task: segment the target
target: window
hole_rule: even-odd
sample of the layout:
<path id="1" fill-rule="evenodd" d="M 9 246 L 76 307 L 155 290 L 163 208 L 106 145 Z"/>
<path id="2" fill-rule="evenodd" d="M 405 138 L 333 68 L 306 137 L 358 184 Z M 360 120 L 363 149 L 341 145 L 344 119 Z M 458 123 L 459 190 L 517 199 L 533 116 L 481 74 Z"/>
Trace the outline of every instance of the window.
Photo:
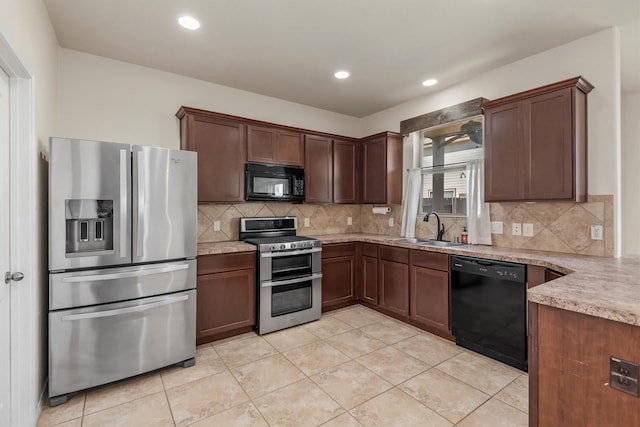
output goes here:
<path id="1" fill-rule="evenodd" d="M 453 216 L 467 216 L 466 200 L 468 191 L 467 168 L 467 161 L 483 158 L 482 134 L 483 136 L 482 115 L 471 118 L 449 123 L 421 131 L 422 145 L 422 158 L 423 184 L 421 196 L 421 205 L 423 214 L 432 210 L 442 214 Z"/>

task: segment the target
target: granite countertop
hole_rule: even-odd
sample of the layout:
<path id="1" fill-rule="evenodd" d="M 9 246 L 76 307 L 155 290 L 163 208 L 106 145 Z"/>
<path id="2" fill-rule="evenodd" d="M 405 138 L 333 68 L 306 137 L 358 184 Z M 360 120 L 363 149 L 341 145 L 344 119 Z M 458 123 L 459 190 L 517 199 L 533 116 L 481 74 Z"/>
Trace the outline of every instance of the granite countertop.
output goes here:
<path id="1" fill-rule="evenodd" d="M 443 253 L 479 257 L 495 260 L 535 265 L 549 268 L 567 275 L 528 290 L 528 299 L 536 303 L 629 324 L 640 326 L 640 257 L 609 258 L 530 250 L 524 250 L 477 245 L 470 245 L 450 247 L 435 247 L 395 241 L 399 237 L 371 234 L 354 233 L 312 236 L 321 240 L 324 244 L 354 242 L 382 243 L 387 245 Z M 215 243 L 198 244 L 198 255 L 229 252 L 250 251 L 256 248 L 240 242 L 221 242 Z"/>

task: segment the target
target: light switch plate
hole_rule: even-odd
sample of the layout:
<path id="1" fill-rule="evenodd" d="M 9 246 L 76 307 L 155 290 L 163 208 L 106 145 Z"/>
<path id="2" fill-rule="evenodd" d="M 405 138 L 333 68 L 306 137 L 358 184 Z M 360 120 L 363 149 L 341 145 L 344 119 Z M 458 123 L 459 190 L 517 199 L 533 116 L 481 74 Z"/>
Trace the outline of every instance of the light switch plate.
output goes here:
<path id="1" fill-rule="evenodd" d="M 213 230 L 216 231 L 220 231 L 220 222 L 219 220 L 215 220 L 214 222 L 213 220 Z"/>
<path id="2" fill-rule="evenodd" d="M 304 218 L 304 227 L 310 227 L 310 219 L 308 218 Z"/>
<path id="3" fill-rule="evenodd" d="M 347 225 L 352 225 L 352 217 L 348 217 L 347 220 Z"/>
<path id="4" fill-rule="evenodd" d="M 489 224 L 491 224 L 491 233 L 494 234 L 503 234 L 503 222 L 501 221 L 493 221 Z"/>
<path id="5" fill-rule="evenodd" d="M 522 224 L 520 223 L 512 223 L 512 235 L 522 235 Z"/>
<path id="6" fill-rule="evenodd" d="M 389 223 L 389 227 L 393 227 L 394 225 L 394 218 L 392 217 L 390 217 L 388 223 Z"/>
<path id="7" fill-rule="evenodd" d="M 523 223 L 523 236 L 528 237 L 532 237 L 534 233 L 533 223 Z"/>
<path id="8" fill-rule="evenodd" d="M 591 239 L 594 240 L 603 240 L 603 229 L 602 225 L 591 225 Z"/>

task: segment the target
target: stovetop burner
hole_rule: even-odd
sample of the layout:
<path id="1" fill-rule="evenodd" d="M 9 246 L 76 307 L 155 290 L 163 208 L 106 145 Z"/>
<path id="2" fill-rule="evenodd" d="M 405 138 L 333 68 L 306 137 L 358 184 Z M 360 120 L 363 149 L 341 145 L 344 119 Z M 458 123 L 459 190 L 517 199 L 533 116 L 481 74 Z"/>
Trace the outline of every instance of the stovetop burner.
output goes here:
<path id="1" fill-rule="evenodd" d="M 240 223 L 240 237 L 242 241 L 256 245 L 259 252 L 267 252 L 286 251 L 321 247 L 321 242 L 317 239 L 309 237 L 295 235 L 297 227 L 297 217 L 277 217 L 275 218 L 241 218 Z"/>

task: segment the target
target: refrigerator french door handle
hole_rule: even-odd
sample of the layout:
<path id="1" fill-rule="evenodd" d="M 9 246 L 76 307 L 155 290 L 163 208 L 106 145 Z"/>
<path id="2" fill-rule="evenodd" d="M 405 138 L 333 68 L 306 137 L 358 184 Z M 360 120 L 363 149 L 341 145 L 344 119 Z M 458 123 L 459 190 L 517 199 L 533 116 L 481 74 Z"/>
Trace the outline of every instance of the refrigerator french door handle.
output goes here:
<path id="1" fill-rule="evenodd" d="M 127 272 L 104 274 L 99 275 L 66 277 L 61 280 L 62 283 L 71 283 L 93 281 L 102 281 L 136 277 L 167 273 L 176 271 L 187 270 L 190 266 L 187 264 L 181 264 L 179 265 L 173 265 L 161 268 L 157 268 L 145 270 L 139 270 Z"/>
<path id="2" fill-rule="evenodd" d="M 143 152 L 136 152 L 137 160 L 137 213 L 136 217 L 137 222 L 136 245 L 136 257 L 143 257 L 143 247 L 144 225 L 145 197 L 145 180 L 144 161 Z"/>
<path id="3" fill-rule="evenodd" d="M 128 205 L 127 197 L 128 193 L 127 184 L 127 150 L 120 150 L 120 182 L 119 180 L 120 188 L 120 207 L 119 205 L 120 221 L 119 227 L 120 235 L 120 258 L 127 258 L 127 242 L 128 241 L 127 234 L 127 209 L 124 208 Z"/>
<path id="4" fill-rule="evenodd" d="M 71 321 L 97 318 L 110 317 L 126 314 L 137 312 L 143 312 L 153 308 L 185 301 L 189 299 L 189 295 L 183 295 L 181 296 L 168 298 L 158 301 L 136 306 L 124 308 L 109 310 L 94 312 L 75 314 L 60 317 L 62 321 Z"/>

